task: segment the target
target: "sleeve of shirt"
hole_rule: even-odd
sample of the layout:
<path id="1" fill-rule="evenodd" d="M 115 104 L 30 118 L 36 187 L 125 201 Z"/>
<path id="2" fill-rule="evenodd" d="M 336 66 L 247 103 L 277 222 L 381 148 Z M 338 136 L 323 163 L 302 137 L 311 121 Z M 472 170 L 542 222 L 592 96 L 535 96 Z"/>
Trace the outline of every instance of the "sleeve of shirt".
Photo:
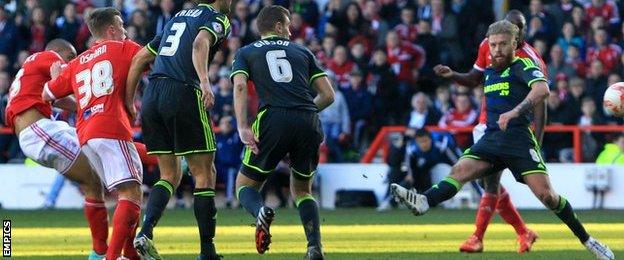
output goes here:
<path id="1" fill-rule="evenodd" d="M 149 51 L 151 53 L 155 56 L 157 56 L 161 40 L 162 36 L 162 33 L 161 33 L 157 35 L 148 43 L 147 43 L 146 47 Z"/>
<path id="2" fill-rule="evenodd" d="M 71 85 L 71 67 L 67 67 L 69 68 L 64 69 L 62 73 L 55 79 L 48 82 L 44 85 L 44 90 L 48 95 L 54 99 L 59 99 L 71 95 L 73 92 Z"/>
<path id="3" fill-rule="evenodd" d="M 247 76 L 248 79 L 249 77 L 249 68 L 246 60 L 244 56 L 243 49 L 239 49 L 236 53 L 233 61 L 232 68 L 232 72 L 230 75 L 230 79 L 233 80 L 233 77 L 238 74 L 243 74 Z"/>
<path id="4" fill-rule="evenodd" d="M 39 68 L 37 69 L 41 74 L 42 75 L 50 75 L 50 69 L 52 65 L 53 64 L 57 62 L 61 62 L 61 65 L 65 65 L 65 61 L 59 56 L 51 53 L 46 52 L 42 52 L 43 56 L 38 56 L 35 61 Z"/>
<path id="5" fill-rule="evenodd" d="M 487 66 L 486 61 L 487 56 L 488 54 L 485 46 L 487 45 L 487 41 L 485 39 L 479 46 L 477 59 L 474 64 L 473 68 L 480 71 L 484 71 Z"/>
<path id="6" fill-rule="evenodd" d="M 134 41 L 129 40 L 125 42 L 124 51 L 125 53 L 123 54 L 130 58 L 130 60 L 139 52 L 142 47 L 142 46 L 134 42 Z"/>
<path id="7" fill-rule="evenodd" d="M 527 58 L 520 58 L 522 62 L 521 65 L 516 67 L 516 73 L 522 82 L 527 84 L 529 88 L 534 82 L 541 81 L 548 82 L 544 74 L 531 60 Z"/>
<path id="8" fill-rule="evenodd" d="M 309 82 L 311 83 L 316 79 L 323 76 L 327 76 L 326 72 L 322 69 L 320 64 L 319 62 L 313 54 L 308 50 L 307 49 L 307 53 L 310 61 L 309 64 L 309 72 L 310 78 Z"/>
<path id="9" fill-rule="evenodd" d="M 222 39 L 226 38 L 229 35 L 231 28 L 229 20 L 227 16 L 221 15 L 216 15 L 206 19 L 206 20 L 199 28 L 199 30 L 205 30 L 212 34 L 214 38 L 213 46 Z"/>

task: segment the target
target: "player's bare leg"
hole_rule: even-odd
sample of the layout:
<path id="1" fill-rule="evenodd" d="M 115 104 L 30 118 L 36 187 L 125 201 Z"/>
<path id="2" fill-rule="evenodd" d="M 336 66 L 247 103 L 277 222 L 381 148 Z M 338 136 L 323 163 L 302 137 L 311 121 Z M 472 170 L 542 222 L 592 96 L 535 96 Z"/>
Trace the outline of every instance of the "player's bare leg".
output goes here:
<path id="1" fill-rule="evenodd" d="M 78 183 L 85 196 L 84 214 L 89 224 L 91 233 L 93 250 L 88 258 L 93 260 L 100 259 L 104 259 L 108 247 L 107 243 L 108 235 L 108 213 L 104 201 L 103 188 L 99 177 L 92 169 L 89 164 L 87 157 L 81 152 L 72 166 L 64 175 L 68 179 Z"/>
<path id="2" fill-rule="evenodd" d="M 262 254 L 269 250 L 269 246 L 271 242 L 270 226 L 273 221 L 275 214 L 273 209 L 264 205 L 264 201 L 259 191 L 264 183 L 264 181 L 258 181 L 250 178 L 240 172 L 238 173 L 236 180 L 236 194 L 239 201 L 243 208 L 253 216 L 256 220 L 255 242 L 258 253 Z"/>
<path id="3" fill-rule="evenodd" d="M 586 248 L 593 253 L 600 259 L 615 259 L 613 252 L 606 246 L 600 243 L 589 235 L 578 219 L 570 204 L 566 199 L 555 192 L 550 183 L 548 175 L 547 174 L 535 174 L 525 175 L 524 180 L 536 197 L 548 208 L 554 211 L 555 214 L 563 221 Z"/>
<path id="4" fill-rule="evenodd" d="M 322 250 L 320 228 L 318 204 L 312 195 L 311 189 L 312 187 L 312 179 L 304 180 L 300 180 L 294 177 L 296 175 L 291 175 L 290 182 L 290 187 L 292 195 L 295 199 L 297 208 L 299 212 L 306 236 L 308 242 L 307 246 L 308 246 L 304 259 L 309 260 L 313 260 L 323 259 L 324 256 Z"/>
<path id="5" fill-rule="evenodd" d="M 158 162 L 161 178 L 153 187 L 150 193 L 147 206 L 146 206 L 144 219 L 142 223 L 141 228 L 134 241 L 134 246 L 140 254 L 147 258 L 156 259 L 162 259 L 155 248 L 153 241 L 153 230 L 161 217 L 175 189 L 179 184 L 181 177 L 181 172 L 179 158 L 172 154 L 163 154 L 158 156 Z"/>
<path id="6" fill-rule="evenodd" d="M 198 226 L 200 235 L 201 249 L 201 253 L 198 259 L 219 259 L 213 241 L 215 235 L 217 211 L 214 200 L 216 179 L 216 171 L 214 163 L 214 152 L 195 154 L 185 156 L 190 171 L 194 177 L 195 181 L 194 198 L 194 211 Z"/>
<path id="7" fill-rule="evenodd" d="M 430 207 L 438 206 L 438 204 L 451 198 L 461 189 L 462 185 L 468 182 L 482 177 L 491 169 L 492 165 L 488 162 L 467 157 L 463 157 L 454 165 L 449 176 L 422 194 L 418 194 L 415 190 L 408 190 L 395 183 L 391 184 L 391 192 L 398 201 L 404 204 L 411 209 L 414 215 L 422 215 L 428 211 Z"/>
<path id="8" fill-rule="evenodd" d="M 113 231 L 109 247 L 107 251 L 107 259 L 116 259 L 120 257 L 123 249 L 129 239 L 131 242 L 134 238 L 136 227 L 139 221 L 142 193 L 139 183 L 134 181 L 128 181 L 115 186 L 118 196 L 117 206 L 114 213 L 113 220 Z M 130 256 L 138 258 L 137 252 L 124 252 L 124 256 Z"/>

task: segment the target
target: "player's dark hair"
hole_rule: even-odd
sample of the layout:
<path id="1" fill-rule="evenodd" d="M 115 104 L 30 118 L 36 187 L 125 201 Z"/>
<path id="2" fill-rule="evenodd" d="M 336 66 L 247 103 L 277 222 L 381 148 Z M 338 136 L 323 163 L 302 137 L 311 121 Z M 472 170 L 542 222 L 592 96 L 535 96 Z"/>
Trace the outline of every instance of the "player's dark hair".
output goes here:
<path id="1" fill-rule="evenodd" d="M 92 11 L 89 15 L 87 20 L 87 24 L 90 32 L 95 36 L 101 36 L 105 29 L 109 26 L 115 24 L 115 16 L 121 16 L 120 11 L 114 8 L 110 7 L 104 8 L 99 8 Z"/>
<path id="2" fill-rule="evenodd" d="M 420 128 L 415 131 L 415 137 L 431 137 L 431 136 L 429 131 L 423 127 L 424 128 Z"/>
<path id="3" fill-rule="evenodd" d="M 281 6 L 277 5 L 272 5 L 263 8 L 259 13 L 257 19 L 257 26 L 259 31 L 261 35 L 263 35 L 274 31 L 274 28 L 277 22 L 285 23 L 286 17 L 290 17 L 290 12 L 285 8 Z"/>

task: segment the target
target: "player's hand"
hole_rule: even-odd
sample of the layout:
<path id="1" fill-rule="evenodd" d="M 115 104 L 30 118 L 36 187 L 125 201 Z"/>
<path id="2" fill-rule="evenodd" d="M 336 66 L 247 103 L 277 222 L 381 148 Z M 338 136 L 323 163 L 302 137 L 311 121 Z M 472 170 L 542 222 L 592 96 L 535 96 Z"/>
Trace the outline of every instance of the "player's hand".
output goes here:
<path id="1" fill-rule="evenodd" d="M 412 185 L 414 184 L 414 180 L 411 173 L 408 172 L 408 173 L 405 178 L 404 181 L 409 184 Z"/>
<path id="2" fill-rule="evenodd" d="M 434 68 L 433 69 L 436 74 L 437 75 L 445 78 L 449 78 L 452 77 L 453 73 L 453 71 L 450 67 L 439 64 L 439 65 L 434 66 Z"/>
<path id="3" fill-rule="evenodd" d="M 249 127 L 245 127 L 247 128 L 239 128 L 238 131 L 241 141 L 245 144 L 247 148 L 251 150 L 254 154 L 258 154 L 259 150 L 257 145 L 259 141 L 253 132 Z"/>
<path id="4" fill-rule="evenodd" d="M 137 110 L 135 106 L 134 107 L 134 103 L 129 103 L 131 104 L 126 103 L 125 105 L 128 115 L 130 118 L 131 125 L 132 123 L 133 125 L 135 121 L 136 123 L 137 114 Z"/>
<path id="5" fill-rule="evenodd" d="M 50 66 L 50 71 L 51 79 L 55 79 L 56 78 L 61 74 L 62 70 L 62 63 L 59 61 L 55 62 Z"/>
<path id="6" fill-rule="evenodd" d="M 505 131 L 507 128 L 509 121 L 519 116 L 519 114 L 516 109 L 514 109 L 512 110 L 507 112 L 500 115 L 498 122 L 497 122 L 501 130 Z"/>
<path id="7" fill-rule="evenodd" d="M 212 91 L 211 86 L 209 82 L 203 82 L 199 84 L 201 89 L 202 94 L 202 98 L 204 105 L 206 109 L 210 109 L 213 107 L 215 99 L 214 94 Z"/>

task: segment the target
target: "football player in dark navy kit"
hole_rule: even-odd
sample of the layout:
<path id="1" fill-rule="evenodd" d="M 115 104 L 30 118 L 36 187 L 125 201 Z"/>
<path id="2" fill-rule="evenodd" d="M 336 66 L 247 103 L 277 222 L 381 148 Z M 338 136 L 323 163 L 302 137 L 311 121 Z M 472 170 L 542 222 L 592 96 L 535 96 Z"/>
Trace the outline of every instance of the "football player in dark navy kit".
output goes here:
<path id="1" fill-rule="evenodd" d="M 318 205 L 311 193 L 312 179 L 316 171 L 319 155 L 318 150 L 323 138 L 318 112 L 330 105 L 334 98 L 334 93 L 326 74 L 320 68 L 313 54 L 305 47 L 289 40 L 290 12 L 284 8 L 279 6 L 269 6 L 262 9 L 258 16 L 258 26 L 262 39 L 252 43 L 238 50 L 234 59 L 231 77 L 234 84 L 234 103 L 240 138 L 246 146 L 243 159 L 243 165 L 236 181 L 237 196 L 241 204 L 256 220 L 256 248 L 260 254 L 268 250 L 271 239 L 269 228 L 274 217 L 274 210 L 264 205 L 263 200 L 258 191 L 280 161 L 288 154 L 290 159 L 291 179 L 291 191 L 296 199 L 296 203 L 308 242 L 308 247 L 305 259 L 323 259 L 320 237 L 320 229 Z M 254 123 L 250 126 L 247 120 L 247 80 L 254 82 L 260 101 L 260 107 Z"/>
<path id="2" fill-rule="evenodd" d="M 156 183 L 151 191 L 141 230 L 134 241 L 134 245 L 143 256 L 156 259 L 161 259 L 152 241 L 153 231 L 181 177 L 180 165 L 178 156 L 184 156 L 195 179 L 194 202 L 194 211 L 200 232 L 201 252 L 198 259 L 218 259 L 213 240 L 215 233 L 217 211 L 214 204 L 216 174 L 214 163 L 214 155 L 216 148 L 214 136 L 206 110 L 213 106 L 214 98 L 208 77 L 208 65 L 230 32 L 230 23 L 226 15 L 229 11 L 232 0 L 200 1 L 196 8 L 179 11 L 166 25 L 162 33 L 156 36 L 133 60 L 127 83 L 130 84 L 126 93 L 126 106 L 133 117 L 136 113 L 133 103 L 136 86 L 141 73 L 152 60 L 156 59 L 149 78 L 149 85 L 144 91 L 141 116 L 143 133 L 148 152 L 158 156 L 161 179 Z"/>
<path id="3" fill-rule="evenodd" d="M 549 88 L 545 76 L 531 59 L 517 58 L 514 54 L 517 43 L 519 27 L 504 19 L 489 26 L 487 33 L 492 65 L 485 70 L 484 92 L 486 97 L 487 127 L 485 134 L 480 140 L 464 153 L 459 162 L 454 165 L 450 175 L 438 184 L 421 194 L 395 184 L 391 184 L 391 191 L 396 198 L 412 210 L 415 215 L 421 215 L 440 203 L 453 197 L 461 188 L 464 183 L 483 177 L 487 173 L 509 168 L 518 182 L 525 183 L 542 203 L 556 214 L 570 229 L 585 247 L 600 259 L 614 259 L 613 252 L 588 234 L 574 212 L 569 202 L 563 197 L 557 194 L 551 186 L 544 162 L 540 154 L 540 147 L 530 126 L 532 118 L 529 112 L 549 95 Z"/>

